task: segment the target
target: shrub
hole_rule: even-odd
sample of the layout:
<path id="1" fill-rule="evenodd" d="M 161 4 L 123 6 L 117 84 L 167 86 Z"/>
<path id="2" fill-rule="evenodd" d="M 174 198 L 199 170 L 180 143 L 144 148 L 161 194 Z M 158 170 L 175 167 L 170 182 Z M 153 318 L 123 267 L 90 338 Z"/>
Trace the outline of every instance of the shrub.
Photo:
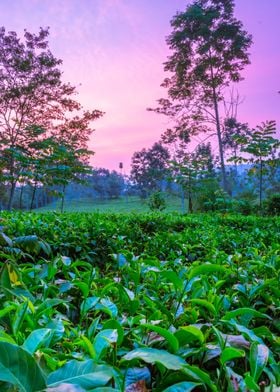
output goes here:
<path id="1" fill-rule="evenodd" d="M 235 203 L 235 211 L 242 214 L 243 215 L 249 215 L 255 212 L 255 207 L 252 202 L 251 202 L 247 200 L 237 200 Z"/>
<path id="2" fill-rule="evenodd" d="M 152 211 L 161 211 L 165 209 L 166 207 L 166 202 L 164 197 L 162 193 L 160 192 L 153 192 L 155 193 L 151 194 L 147 202 L 149 207 Z"/>
<path id="3" fill-rule="evenodd" d="M 265 202 L 265 212 L 269 215 L 280 215 L 280 193 L 278 193 L 270 196 Z"/>

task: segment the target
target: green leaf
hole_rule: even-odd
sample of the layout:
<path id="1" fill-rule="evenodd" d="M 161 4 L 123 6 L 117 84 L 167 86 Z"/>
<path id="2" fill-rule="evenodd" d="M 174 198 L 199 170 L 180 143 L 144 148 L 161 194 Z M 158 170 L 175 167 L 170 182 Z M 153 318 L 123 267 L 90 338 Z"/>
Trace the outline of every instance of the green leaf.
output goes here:
<path id="1" fill-rule="evenodd" d="M 250 373 L 256 383 L 258 382 L 259 378 L 265 367 L 267 363 L 269 355 L 269 350 L 267 346 L 263 344 L 259 344 L 255 342 L 251 344 L 249 360 L 250 364 Z"/>
<path id="2" fill-rule="evenodd" d="M 178 274 L 173 271 L 169 271 L 169 270 L 167 271 L 163 271 L 159 274 L 163 277 L 167 280 L 168 280 L 173 283 L 175 289 L 178 290 L 183 290 L 183 285 L 184 287 L 183 280 L 179 278 Z"/>
<path id="3" fill-rule="evenodd" d="M 33 357 L 26 351 L 20 347 L 9 343 L 0 341 L 0 380 L 11 384 L 16 386 L 22 392 L 34 392 L 39 391 L 45 388 L 46 386 L 45 380 L 42 372 L 40 368 Z"/>
<path id="4" fill-rule="evenodd" d="M 12 289 L 12 287 L 9 274 L 8 268 L 6 262 L 2 267 L 0 273 L 0 283 L 2 287 L 2 288 L 10 290 Z"/>
<path id="5" fill-rule="evenodd" d="M 252 342 L 257 342 L 261 344 L 263 344 L 263 340 L 255 334 L 253 330 L 247 328 L 243 325 L 239 324 L 234 320 L 229 320 L 231 321 L 227 323 L 231 326 L 234 326 L 239 332 L 246 336 L 246 338 L 250 340 Z M 249 345 L 249 344 L 250 343 L 246 344 Z M 237 337 L 239 340 L 238 336 Z M 226 336 L 228 336 L 227 334 Z"/>
<path id="6" fill-rule="evenodd" d="M 235 310 L 227 312 L 223 318 L 221 319 L 224 320 L 230 320 L 238 317 L 241 316 L 249 317 L 250 319 L 254 317 L 258 318 L 262 318 L 271 319 L 268 315 L 265 314 L 250 308 L 240 308 Z"/>
<path id="7" fill-rule="evenodd" d="M 54 332 L 53 330 L 45 328 L 41 328 L 43 329 L 39 329 L 32 331 L 25 341 L 22 346 L 24 349 L 32 354 L 40 347 L 45 346 L 43 347 L 48 347 L 49 344 Z"/>
<path id="8" fill-rule="evenodd" d="M 109 366 L 103 365 L 96 365 L 92 359 L 85 361 L 81 362 L 74 360 L 69 361 L 62 367 L 56 371 L 48 375 L 47 382 L 48 387 L 55 387 L 62 383 L 75 384 L 87 390 L 97 387 L 103 386 L 107 384 L 113 376 L 112 370 Z"/>
<path id="9" fill-rule="evenodd" d="M 136 359 L 140 359 L 147 363 L 158 363 L 162 365 L 166 368 L 172 370 L 179 370 L 183 369 L 184 365 L 186 364 L 183 358 L 171 354 L 164 350 L 155 349 L 151 348 L 140 348 L 131 351 L 124 356 L 121 360 L 130 361 Z"/>
<path id="10" fill-rule="evenodd" d="M 238 358 L 243 357 L 245 356 L 245 352 L 243 350 L 239 350 L 235 348 L 231 347 L 226 347 L 222 352 L 220 359 L 222 365 L 225 365 L 225 363 L 232 360 Z"/>
<path id="11" fill-rule="evenodd" d="M 141 324 L 140 327 L 143 328 L 147 328 L 147 329 L 155 332 L 161 336 L 164 337 L 168 344 L 171 352 L 174 353 L 178 351 L 179 347 L 179 343 L 176 337 L 169 331 L 168 330 L 158 326 L 150 324 Z"/>
<path id="12" fill-rule="evenodd" d="M 73 283 L 72 281 L 73 286 L 74 286 L 78 287 L 81 291 L 83 295 L 84 298 L 87 298 L 89 294 L 90 289 L 88 284 L 84 282 L 74 281 Z M 91 298 L 95 298 L 97 297 L 93 297 Z"/>
<path id="13" fill-rule="evenodd" d="M 244 379 L 246 386 L 250 392 L 252 391 L 255 392 L 259 392 L 260 390 L 260 389 L 259 385 L 255 382 L 254 378 L 247 373 Z"/>
<path id="14" fill-rule="evenodd" d="M 113 329 L 117 330 L 118 336 L 117 343 L 119 347 L 122 343 L 124 338 L 124 332 L 123 328 L 117 320 L 111 319 L 107 321 L 106 321 L 103 326 L 103 330 L 108 329 Z"/>
<path id="15" fill-rule="evenodd" d="M 217 389 L 215 384 L 211 379 L 209 375 L 196 366 L 193 366 L 186 364 L 184 368 L 183 369 L 184 374 L 185 374 L 193 380 L 208 386 L 212 392 L 217 392 Z"/>
<path id="16" fill-rule="evenodd" d="M 232 368 L 228 367 L 225 367 L 226 376 L 228 384 L 228 388 L 227 392 L 247 392 L 247 390 L 244 379 L 243 377 L 233 371 Z"/>
<path id="17" fill-rule="evenodd" d="M 40 251 L 41 247 L 37 236 L 35 235 L 30 235 L 26 236 L 21 236 L 14 239 L 14 243 L 22 249 L 27 252 L 33 252 L 37 254 Z"/>
<path id="18" fill-rule="evenodd" d="M 81 338 L 81 339 L 83 343 L 84 348 L 87 350 L 93 360 L 94 359 L 96 358 L 96 354 L 93 346 L 92 343 L 86 336 L 82 335 Z"/>
<path id="19" fill-rule="evenodd" d="M 187 381 L 185 382 L 181 382 L 173 385 L 163 390 L 163 392 L 189 392 L 200 385 L 202 384 L 198 383 L 192 382 L 187 382 Z"/>
<path id="20" fill-rule="evenodd" d="M 0 311 L 0 318 L 4 317 L 11 312 L 17 309 L 17 307 L 15 303 L 13 304 L 8 306 L 1 310 Z"/>
<path id="21" fill-rule="evenodd" d="M 191 326 L 184 326 L 180 327 L 178 331 L 175 332 L 175 335 L 179 341 L 181 347 L 182 346 L 183 346 L 190 343 L 190 342 L 197 341 L 201 344 L 203 344 L 204 340 L 205 339 L 203 334 L 199 328 L 189 325 Z"/>
<path id="22" fill-rule="evenodd" d="M 11 246 L 13 246 L 13 242 L 12 241 L 6 234 L 1 231 L 0 232 L 0 245 L 5 246 L 13 247 Z"/>
<path id="23" fill-rule="evenodd" d="M 189 275 L 189 279 L 191 279 L 196 276 L 200 275 L 204 275 L 211 276 L 215 273 L 227 274 L 231 272 L 230 271 L 224 267 L 220 265 L 210 264 L 204 264 L 196 267 L 191 267 L 190 270 Z"/>
<path id="24" fill-rule="evenodd" d="M 217 313 L 215 307 L 208 301 L 204 299 L 191 299 L 190 302 L 196 305 L 202 306 L 202 307 L 206 308 L 209 312 L 210 313 L 215 316 Z"/>
<path id="25" fill-rule="evenodd" d="M 18 332 L 21 327 L 27 312 L 28 308 L 28 301 L 25 302 L 19 305 L 16 311 L 15 315 L 13 319 L 12 328 L 13 326 L 13 331 L 14 335 L 17 335 Z"/>
<path id="26" fill-rule="evenodd" d="M 16 345 L 16 343 L 14 339 L 8 334 L 4 332 L 4 331 L 0 329 L 0 341 L 5 342 L 6 342 Z"/>
<path id="27" fill-rule="evenodd" d="M 118 309 L 116 305 L 108 299 L 103 298 L 95 307 L 97 309 L 101 310 L 106 313 L 109 314 L 110 317 L 116 318 L 118 314 Z"/>
<path id="28" fill-rule="evenodd" d="M 109 347 L 113 344 L 117 343 L 118 335 L 117 330 L 115 329 L 107 329 L 100 331 L 95 337 L 93 343 L 93 347 L 95 351 L 96 359 L 97 360 L 102 357 L 102 353 L 103 354 L 105 349 Z"/>
<path id="29" fill-rule="evenodd" d="M 67 301 L 57 298 L 50 298 L 48 299 L 47 299 L 39 305 L 37 309 L 36 308 L 36 312 L 35 316 L 37 320 L 43 315 L 47 314 L 47 310 L 49 310 L 53 308 L 58 305 L 65 303 Z"/>
<path id="30" fill-rule="evenodd" d="M 82 315 L 84 315 L 90 310 L 94 308 L 100 299 L 100 297 L 88 297 L 82 302 L 81 307 L 82 310 L 81 311 Z"/>

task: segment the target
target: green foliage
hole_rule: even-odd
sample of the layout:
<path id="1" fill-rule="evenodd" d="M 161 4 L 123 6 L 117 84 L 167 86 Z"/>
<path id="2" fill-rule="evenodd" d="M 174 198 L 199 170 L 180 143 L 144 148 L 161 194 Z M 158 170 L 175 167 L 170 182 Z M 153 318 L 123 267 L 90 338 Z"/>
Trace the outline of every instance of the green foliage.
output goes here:
<path id="1" fill-rule="evenodd" d="M 6 32 L 4 27 L 0 27 L 0 121 L 1 125 L 0 134 L 0 180 L 6 184 L 9 192 L 7 210 L 12 208 L 16 185 L 19 183 L 28 184 L 33 187 L 30 210 L 33 206 L 34 196 L 38 185 L 46 184 L 46 178 L 50 180 L 47 162 L 51 155 L 55 140 L 57 152 L 59 149 L 59 162 L 56 161 L 56 179 L 67 181 L 74 174 L 80 173 L 82 160 L 77 158 L 87 158 L 89 153 L 86 147 L 92 132 L 91 122 L 104 114 L 98 110 L 88 111 L 83 111 L 81 105 L 73 99 L 76 92 L 76 87 L 62 81 L 61 60 L 54 57 L 50 50 L 47 38 L 50 30 L 41 28 L 37 34 L 32 34 L 26 30 L 21 38 L 14 31 Z M 49 145 L 51 140 L 53 145 Z M 67 152 L 67 162 L 65 162 Z"/>
<path id="2" fill-rule="evenodd" d="M 46 387 L 45 378 L 40 368 L 32 356 L 22 348 L 8 342 L 0 341 L 0 381 L 16 386 L 20 392 L 35 392 L 41 390 Z"/>
<path id="3" fill-rule="evenodd" d="M 266 200 L 265 205 L 265 212 L 269 215 L 280 215 L 280 194 L 273 194 Z"/>
<path id="4" fill-rule="evenodd" d="M 166 202 L 164 196 L 161 192 L 155 192 L 151 194 L 147 202 L 149 207 L 151 211 L 163 211 L 166 207 Z"/>
<path id="5" fill-rule="evenodd" d="M 207 132 L 212 135 L 216 134 L 218 143 L 223 187 L 227 191 L 227 184 L 224 157 L 224 149 L 221 120 L 219 109 L 219 104 L 222 100 L 225 89 L 232 83 L 238 82 L 242 79 L 241 72 L 249 62 L 248 50 L 252 43 L 252 37 L 244 30 L 241 22 L 234 17 L 234 1 L 195 0 L 188 5 L 184 11 L 178 12 L 171 20 L 172 33 L 167 37 L 167 43 L 171 52 L 165 64 L 165 70 L 170 74 L 165 79 L 162 85 L 167 88 L 168 98 L 159 100 L 159 107 L 154 111 L 170 116 L 175 123 L 174 132 L 186 134 L 185 139 L 189 140 L 198 134 Z"/>
<path id="6" fill-rule="evenodd" d="M 184 191 L 187 195 L 188 199 L 188 211 L 193 213 L 194 207 L 194 203 L 197 210 L 201 210 L 205 200 L 213 199 L 213 195 L 218 186 L 216 179 L 214 168 L 214 160 L 211 149 L 211 145 L 202 143 L 203 144 L 198 145 L 194 152 L 192 153 L 183 152 L 179 150 L 177 156 L 177 160 L 171 162 L 172 175 L 178 183 L 182 185 Z"/>
<path id="7" fill-rule="evenodd" d="M 124 391 L 137 386 L 158 391 L 181 391 L 202 390 L 209 391 L 260 390 L 264 384 L 272 389 L 280 385 L 279 325 L 279 273 L 280 269 L 279 246 L 280 218 L 244 217 L 224 214 L 182 216 L 175 214 L 150 213 L 145 215 L 85 214 L 15 214 L 1 213 L 0 268 L 0 390 L 10 392 L 14 390 L 37 392 L 44 390 L 99 391 Z"/>
<path id="8" fill-rule="evenodd" d="M 240 154 L 245 153 L 245 156 L 234 157 L 229 160 L 240 163 L 243 162 L 253 164 L 249 171 L 250 175 L 257 177 L 258 181 L 259 209 L 262 214 L 263 191 L 264 183 L 264 177 L 267 173 L 270 166 L 279 166 L 279 159 L 274 158 L 280 146 L 280 141 L 274 137 L 276 132 L 276 121 L 268 121 L 260 125 L 243 135 L 236 134 L 234 138 L 238 146 L 240 146 Z"/>
<path id="9" fill-rule="evenodd" d="M 170 157 L 168 150 L 159 142 L 156 142 L 150 149 L 146 150 L 145 148 L 140 151 L 134 153 L 132 158 L 131 169 L 131 178 L 132 182 L 136 184 L 140 191 L 141 197 L 145 198 L 151 192 L 158 190 L 160 181 L 166 177 L 168 171 L 167 168 L 167 163 Z"/>

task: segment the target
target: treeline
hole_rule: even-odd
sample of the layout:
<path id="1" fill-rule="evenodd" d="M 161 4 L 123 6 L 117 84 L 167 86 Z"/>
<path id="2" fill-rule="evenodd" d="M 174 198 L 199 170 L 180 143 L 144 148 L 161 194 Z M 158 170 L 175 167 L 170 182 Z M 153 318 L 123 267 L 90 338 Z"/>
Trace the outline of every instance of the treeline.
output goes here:
<path id="1" fill-rule="evenodd" d="M 88 167 L 87 172 L 80 175 L 74 180 L 61 184 L 57 183 L 52 185 L 44 184 L 41 182 L 37 184 L 36 192 L 34 192 L 34 185 L 26 183 L 21 185 L 16 186 L 14 194 L 12 208 L 30 211 L 54 203 L 60 202 L 60 208 L 63 209 L 65 201 L 81 200 L 84 199 L 95 201 L 101 201 L 119 198 L 129 192 L 127 179 L 119 173 L 103 168 L 92 168 Z M 9 197 L 9 189 L 4 184 L 0 188 L 1 209 L 7 209 Z"/>
<path id="2" fill-rule="evenodd" d="M 161 209 L 164 201 L 159 192 L 163 191 L 178 195 L 186 202 L 189 213 L 195 210 L 214 210 L 237 204 L 240 211 L 263 212 L 263 203 L 265 199 L 273 205 L 272 211 L 280 211 L 279 180 L 279 140 L 276 136 L 276 122 L 272 120 L 266 121 L 254 128 L 238 120 L 238 108 L 242 101 L 234 86 L 242 79 L 242 70 L 250 63 L 249 50 L 252 44 L 252 37 L 234 15 L 234 0 L 195 0 L 183 11 L 177 13 L 171 21 L 172 32 L 167 38 L 170 54 L 163 68 L 169 73 L 161 85 L 167 90 L 167 97 L 159 100 L 156 108 L 148 109 L 168 117 L 170 128 L 164 131 L 159 141 L 149 148 L 133 153 L 130 178 L 124 178 L 121 174 L 103 169 L 94 170 L 88 165 L 93 152 L 87 148 L 93 130 L 92 122 L 104 114 L 99 110 L 85 111 L 75 99 L 76 88 L 62 81 L 61 61 L 53 56 L 47 42 L 48 30 L 41 28 L 37 36 L 26 31 L 22 40 L 13 32 L 6 33 L 4 28 L 0 28 L 0 207 L 8 210 L 15 208 L 31 210 L 49 203 L 59 197 L 63 211 L 65 198 L 84 197 L 105 199 L 136 194 L 144 199 L 151 198 L 151 206 Z"/>
<path id="3" fill-rule="evenodd" d="M 258 211 L 263 212 L 263 198 L 273 194 L 274 200 L 278 200 L 278 207 L 280 211 L 279 178 L 279 140 L 276 136 L 276 122 L 272 120 L 266 121 L 254 128 L 238 120 L 238 108 L 242 101 L 236 89 L 237 83 L 242 80 L 242 71 L 250 62 L 249 50 L 252 44 L 252 36 L 245 30 L 241 21 L 237 20 L 234 14 L 235 5 L 234 0 L 194 0 L 172 18 L 171 23 L 172 30 L 166 40 L 170 53 L 163 67 L 167 75 L 162 84 L 167 93 L 165 98 L 159 99 L 157 107 L 147 109 L 167 116 L 171 127 L 164 132 L 160 141 L 150 148 L 135 153 L 132 160 L 132 178 L 142 189 L 143 197 L 155 187 L 157 175 L 159 180 L 168 172 L 172 179 L 180 184 L 188 199 L 188 210 L 192 211 L 195 203 L 201 198 L 206 200 L 200 204 L 214 209 L 219 200 L 230 205 L 233 195 L 241 204 L 251 192 L 251 196 L 247 206 L 258 203 Z M 248 165 L 247 185 L 243 184 L 244 176 L 241 182 L 237 171 L 240 164 Z M 229 170 L 229 164 L 234 167 Z"/>
<path id="4" fill-rule="evenodd" d="M 83 110 L 82 106 L 74 99 L 76 88 L 62 81 L 61 60 L 54 57 L 49 48 L 47 39 L 48 35 L 48 29 L 41 29 L 37 35 L 25 31 L 23 40 L 19 38 L 15 32 L 7 32 L 3 26 L 0 30 L 0 167 L 1 205 L 9 210 L 13 208 L 16 194 L 18 199 L 17 204 L 20 209 L 23 205 L 25 197 L 24 193 L 27 189 L 30 201 L 30 210 L 34 207 L 33 203 L 37 200 L 36 193 L 40 192 L 43 200 L 48 201 L 48 194 L 41 189 L 58 188 L 63 201 L 66 187 L 70 182 L 78 180 L 91 169 L 88 165 L 89 159 L 93 152 L 88 149 L 89 138 L 93 131 L 92 122 L 104 114 L 98 110 Z"/>
<path id="5" fill-rule="evenodd" d="M 237 148 L 235 144 L 231 158 L 228 150 L 228 163 L 225 167 L 228 189 L 227 193 L 222 186 L 222 175 L 218 157 L 213 154 L 210 143 L 202 143 L 197 146 L 192 153 L 176 149 L 176 154 L 171 157 L 172 151 L 163 134 L 162 140 L 156 143 L 149 149 L 143 149 L 135 153 L 132 158 L 131 182 L 140 197 L 147 199 L 155 209 L 163 209 L 166 195 L 173 195 L 181 198 L 183 210 L 190 212 L 197 211 L 234 211 L 246 214 L 255 213 L 263 210 L 263 203 L 265 199 L 265 209 L 271 213 L 280 213 L 280 171 L 279 158 L 276 154 L 277 148 L 274 143 L 278 143 L 276 139 L 269 137 L 269 143 L 273 141 L 271 151 L 266 149 L 265 156 L 256 156 L 246 148 L 246 158 L 242 158 L 241 151 L 245 150 L 245 146 Z M 272 124 L 268 123 L 262 129 L 264 134 L 270 133 Z M 264 138 L 262 134 L 261 139 L 262 147 Z M 267 207 L 269 202 L 272 207 Z"/>

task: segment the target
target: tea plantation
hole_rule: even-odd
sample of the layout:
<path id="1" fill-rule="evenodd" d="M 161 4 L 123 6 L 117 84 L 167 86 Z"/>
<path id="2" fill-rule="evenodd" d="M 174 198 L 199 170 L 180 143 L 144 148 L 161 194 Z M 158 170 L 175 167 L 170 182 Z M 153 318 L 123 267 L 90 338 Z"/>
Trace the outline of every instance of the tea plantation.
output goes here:
<path id="1" fill-rule="evenodd" d="M 203 391 L 276 391 L 280 381 L 280 219 L 226 215 L 133 214 L 55 213 L 35 214 L 2 212 L 1 216 L 0 247 L 1 262 L 0 285 L 0 391 L 109 391 L 163 391 L 170 392 Z"/>

